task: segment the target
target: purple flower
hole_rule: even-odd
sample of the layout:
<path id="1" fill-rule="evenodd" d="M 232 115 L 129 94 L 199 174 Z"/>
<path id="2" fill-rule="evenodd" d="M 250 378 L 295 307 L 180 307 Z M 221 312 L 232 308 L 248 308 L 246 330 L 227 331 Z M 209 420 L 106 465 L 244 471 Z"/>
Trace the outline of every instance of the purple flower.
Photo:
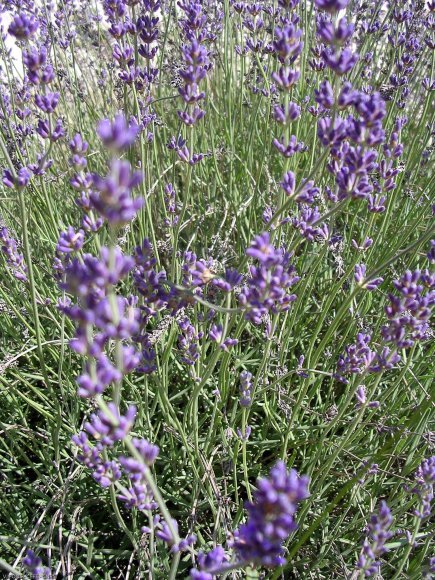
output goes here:
<path id="1" fill-rule="evenodd" d="M 1 250 L 6 256 L 6 261 L 9 266 L 10 267 L 15 278 L 23 282 L 27 282 L 27 267 L 25 263 L 23 255 L 18 251 L 16 241 L 11 237 L 7 228 L 2 226 L 0 229 L 0 236 Z"/>
<path id="2" fill-rule="evenodd" d="M 185 252 L 183 256 L 183 262 L 182 266 L 183 276 L 182 282 L 183 286 L 189 287 L 193 286 L 196 287 L 205 285 L 212 281 L 215 276 L 211 270 L 213 263 L 212 259 L 205 260 L 197 258 L 196 254 L 192 252 Z"/>
<path id="3" fill-rule="evenodd" d="M 394 344 L 399 348 L 410 348 L 417 340 L 424 340 L 428 338 L 429 322 L 435 302 L 435 291 L 432 287 L 425 291 L 422 281 L 422 272 L 418 271 L 406 271 L 402 278 L 394 281 L 394 286 L 401 296 L 389 295 L 389 303 L 385 308 L 385 312 L 389 321 L 381 330 L 382 335 L 385 340 Z"/>
<path id="4" fill-rule="evenodd" d="M 190 113 L 183 111 L 177 111 L 178 116 L 183 123 L 188 126 L 192 126 L 198 122 L 198 121 L 204 117 L 205 111 L 199 108 L 200 107 L 195 107 Z"/>
<path id="5" fill-rule="evenodd" d="M 96 439 L 101 441 L 104 446 L 112 446 L 115 442 L 123 440 L 132 428 L 136 415 L 136 407 L 130 405 L 125 416 L 121 415 L 117 406 L 113 403 L 107 403 L 107 411 L 101 410 L 96 414 L 91 414 L 90 422 L 86 422 L 84 426 L 86 431 Z"/>
<path id="6" fill-rule="evenodd" d="M 329 235 L 329 231 L 327 225 L 323 224 L 319 226 L 315 225 L 320 221 L 321 216 L 317 206 L 312 208 L 308 207 L 303 207 L 299 214 L 299 217 L 292 220 L 292 225 L 298 229 L 301 235 L 311 242 L 318 239 L 323 240 L 327 239 Z"/>
<path id="7" fill-rule="evenodd" d="M 9 34 L 10 34 L 19 40 L 27 40 L 33 36 L 39 27 L 39 23 L 37 19 L 32 15 L 27 15 L 23 13 L 15 16 L 14 17 L 8 29 Z"/>
<path id="8" fill-rule="evenodd" d="M 336 182 L 339 192 L 339 199 L 346 199 L 349 195 L 354 199 L 368 199 L 370 204 L 373 200 L 373 196 L 369 196 L 373 189 L 373 187 L 370 183 L 366 174 L 364 173 L 360 174 L 356 173 L 348 166 L 344 166 L 336 173 Z"/>
<path id="9" fill-rule="evenodd" d="M 176 543 L 171 531 L 167 523 L 164 521 L 161 525 L 161 529 L 157 531 L 156 536 L 170 546 L 170 551 L 173 553 L 177 553 L 186 550 L 196 542 L 196 536 L 193 534 L 189 535 L 184 539 L 177 543 Z M 173 518 L 172 523 L 173 527 L 178 531 L 178 522 Z"/>
<path id="10" fill-rule="evenodd" d="M 294 10 L 300 2 L 300 0 L 278 0 L 278 4 L 280 7 L 290 11 Z"/>
<path id="11" fill-rule="evenodd" d="M 410 491 L 418 496 L 421 504 L 421 509 L 414 511 L 418 518 L 429 518 L 431 515 L 431 504 L 434 497 L 435 475 L 435 455 L 429 458 L 424 460 L 423 461 L 416 471 L 415 478 L 416 483 L 414 487 L 409 490 Z"/>
<path id="12" fill-rule="evenodd" d="M 316 198 L 320 193 L 319 188 L 314 185 L 314 181 L 307 181 L 306 179 L 302 179 L 301 187 L 299 193 L 295 196 L 295 201 L 299 203 L 304 203 L 309 205 L 313 203 Z"/>
<path id="13" fill-rule="evenodd" d="M 427 257 L 429 261 L 431 264 L 435 264 L 435 240 L 431 240 L 431 246 L 429 252 L 427 253 Z"/>
<path id="14" fill-rule="evenodd" d="M 128 124 L 123 114 L 121 112 L 115 116 L 114 120 L 104 119 L 99 122 L 97 128 L 97 132 L 105 147 L 119 153 L 132 145 L 140 131 L 140 126 L 135 121 Z"/>
<path id="15" fill-rule="evenodd" d="M 48 120 L 44 120 L 40 119 L 37 124 L 36 131 L 43 139 L 48 139 L 52 142 L 55 142 L 65 136 L 65 131 L 63 127 L 61 119 L 58 119 L 51 132 Z"/>
<path id="16" fill-rule="evenodd" d="M 378 573 L 381 565 L 379 558 L 388 550 L 385 545 L 393 535 L 389 530 L 393 521 L 390 510 L 385 501 L 380 502 L 378 514 L 372 514 L 368 525 L 369 533 L 364 542 L 362 552 L 358 560 L 357 569 L 362 570 L 367 578 Z"/>
<path id="17" fill-rule="evenodd" d="M 53 159 L 48 159 L 45 155 L 37 154 L 36 163 L 30 164 L 28 165 L 28 169 L 32 171 L 33 175 L 37 176 L 41 176 L 45 175 L 46 171 L 52 167 L 53 163 Z"/>
<path id="18" fill-rule="evenodd" d="M 357 240 L 352 239 L 351 244 L 352 242 L 352 247 L 357 250 L 364 251 L 371 247 L 373 243 L 372 239 L 367 237 L 360 246 L 356 241 Z"/>
<path id="19" fill-rule="evenodd" d="M 151 16 L 147 14 L 137 20 L 137 30 L 142 41 L 143 42 L 148 45 L 158 40 L 159 34 L 158 25 L 160 19 L 156 16 Z"/>
<path id="20" fill-rule="evenodd" d="M 238 339 L 235 339 L 228 337 L 220 345 L 221 350 L 228 352 L 230 348 L 231 348 L 237 345 L 238 343 Z"/>
<path id="21" fill-rule="evenodd" d="M 247 407 L 251 406 L 252 402 L 252 392 L 253 388 L 252 379 L 252 374 L 247 371 L 242 371 L 240 374 L 240 385 L 239 389 L 240 393 L 240 405 L 243 407 Z"/>
<path id="22" fill-rule="evenodd" d="M 276 138 L 273 139 L 273 144 L 282 155 L 286 158 L 290 158 L 295 154 L 304 150 L 306 146 L 301 142 L 297 142 L 297 139 L 295 135 L 291 136 L 288 142 L 286 142 L 286 138 L 283 134 L 280 141 Z"/>
<path id="23" fill-rule="evenodd" d="M 102 177 L 96 174 L 92 175 L 92 181 L 96 191 L 90 193 L 90 199 L 95 210 L 103 217 L 113 224 L 120 225 L 127 223 L 132 219 L 143 205 L 144 201 L 141 197 L 133 199 L 130 195 L 132 190 L 140 184 L 143 178 L 142 172 L 138 171 L 132 172 L 129 161 L 113 160 L 110 167 L 110 172 L 106 177 Z"/>
<path id="24" fill-rule="evenodd" d="M 242 282 L 243 277 L 236 269 L 226 268 L 223 278 L 214 278 L 211 283 L 225 292 L 230 292 Z"/>
<path id="25" fill-rule="evenodd" d="M 371 335 L 368 334 L 358 333 L 356 343 L 346 346 L 345 351 L 345 355 L 340 355 L 337 366 L 337 371 L 335 375 L 337 379 L 344 383 L 348 382 L 347 376 L 350 374 L 361 374 L 369 370 L 375 358 L 375 352 L 370 348 L 369 344 L 371 340 Z"/>
<path id="26" fill-rule="evenodd" d="M 181 354 L 181 361 L 190 366 L 193 366 L 199 357 L 199 349 L 198 347 L 200 339 L 204 336 L 202 332 L 197 332 L 194 326 L 190 323 L 189 318 L 185 317 L 178 322 L 179 327 L 182 332 L 178 336 L 178 348 Z"/>
<path id="27" fill-rule="evenodd" d="M 283 124 L 287 124 L 296 120 L 300 116 L 301 112 L 301 108 L 294 102 L 290 102 L 287 106 L 287 111 L 284 105 L 275 105 L 274 110 L 274 119 L 279 123 Z"/>
<path id="28" fill-rule="evenodd" d="M 99 301 L 93 313 L 95 325 L 102 331 L 102 338 L 106 339 L 110 338 L 117 339 L 127 339 L 136 334 L 139 328 L 138 316 L 139 312 L 137 308 L 130 306 L 125 298 L 117 295 L 116 300 L 117 312 L 113 313 L 113 302 L 106 298 Z"/>
<path id="29" fill-rule="evenodd" d="M 283 177 L 283 179 L 280 183 L 280 184 L 282 188 L 285 192 L 287 196 L 292 197 L 295 191 L 296 185 L 295 175 L 292 171 L 288 171 Z"/>
<path id="30" fill-rule="evenodd" d="M 52 66 L 46 64 L 47 58 L 47 49 L 44 45 L 38 48 L 31 47 L 27 52 L 23 52 L 23 62 L 27 70 L 27 75 L 30 83 L 37 85 L 40 83 L 46 84 L 51 83 L 54 78 L 54 71 Z"/>
<path id="31" fill-rule="evenodd" d="M 56 248 L 57 252 L 61 253 L 66 254 L 79 251 L 82 247 L 84 242 L 84 231 L 80 230 L 76 232 L 72 226 L 69 226 L 67 231 L 61 233 Z"/>
<path id="32" fill-rule="evenodd" d="M 342 88 L 338 97 L 337 102 L 339 109 L 344 109 L 351 105 L 355 105 L 358 101 L 360 93 L 352 88 L 352 83 L 348 82 L 344 82 Z"/>
<path id="33" fill-rule="evenodd" d="M 275 81 L 279 88 L 285 91 L 289 91 L 294 84 L 299 80 L 300 76 L 300 71 L 287 68 L 281 67 L 278 72 L 279 73 L 273 72 L 271 76 L 274 81 Z"/>
<path id="34" fill-rule="evenodd" d="M 135 457 L 123 456 L 119 456 L 119 462 L 123 470 L 133 485 L 129 489 L 125 489 L 124 493 L 118 496 L 119 500 L 124 502 L 127 508 L 131 509 L 134 507 L 142 511 L 155 509 L 157 505 L 154 501 L 153 495 L 146 481 L 146 473 L 151 465 L 155 462 L 159 452 L 159 448 L 144 439 L 133 438 L 132 443 L 141 456 L 140 460 Z"/>
<path id="35" fill-rule="evenodd" d="M 302 36 L 302 30 L 295 27 L 293 24 L 289 23 L 282 27 L 276 27 L 274 33 L 273 49 L 278 58 L 281 63 L 293 63 L 302 51 L 304 42 L 300 40 Z"/>
<path id="36" fill-rule="evenodd" d="M 335 28 L 331 21 L 323 18 L 317 21 L 317 33 L 323 43 L 329 45 L 344 45 L 352 36 L 355 28 L 352 23 L 348 23 L 347 19 L 344 17 L 340 19 Z"/>
<path id="37" fill-rule="evenodd" d="M 260 564 L 269 567 L 281 565 L 285 563 L 282 544 L 297 527 L 294 517 L 299 503 L 309 496 L 308 490 L 309 478 L 304 476 L 299 476 L 295 470 L 287 470 L 284 462 L 280 461 L 271 469 L 269 477 L 258 480 L 253 502 L 246 505 L 248 513 L 248 520 L 235 532 L 233 545 L 238 557 L 242 562 Z"/>
<path id="38" fill-rule="evenodd" d="M 368 290 L 371 291 L 375 290 L 383 281 L 383 277 L 378 277 L 370 280 L 366 282 L 365 280 L 366 272 L 366 268 L 365 264 L 355 264 L 355 280 L 357 284 L 361 285 Z"/>
<path id="39" fill-rule="evenodd" d="M 176 214 L 177 210 L 176 197 L 176 192 L 172 184 L 168 182 L 164 188 L 165 196 L 164 194 L 164 199 L 166 210 L 169 214 Z M 165 218 L 166 225 L 176 225 L 178 222 L 178 216 L 173 216 L 172 220 L 168 218 Z"/>
<path id="40" fill-rule="evenodd" d="M 371 408 L 378 408 L 380 405 L 379 401 L 371 401 L 367 403 L 366 394 L 366 389 L 364 385 L 360 385 L 357 389 L 355 394 L 357 401 L 357 408 L 360 408 L 367 404 L 368 407 Z"/>
<path id="41" fill-rule="evenodd" d="M 48 579 L 52 577 L 50 569 L 42 566 L 42 560 L 30 549 L 26 551 L 26 556 L 23 560 L 23 564 L 34 578 L 46 578 Z"/>
<path id="42" fill-rule="evenodd" d="M 264 316 L 270 312 L 274 314 L 288 310 L 292 302 L 296 300 L 296 296 L 287 292 L 291 287 L 298 282 L 299 278 L 296 274 L 294 266 L 290 264 L 290 255 L 282 250 L 277 250 L 271 245 L 268 233 L 264 233 L 256 237 L 245 253 L 249 256 L 259 261 L 259 266 L 250 266 L 250 275 L 240 293 L 239 302 L 245 310 L 245 318 L 256 324 L 260 324 Z"/>
<path id="43" fill-rule="evenodd" d="M 208 50 L 200 44 L 197 38 L 191 38 L 189 43 L 182 46 L 182 55 L 185 65 L 185 67 L 179 71 L 180 76 L 183 80 L 184 84 L 178 88 L 179 94 L 187 105 L 195 105 L 192 111 L 178 111 L 179 118 L 188 126 L 192 126 L 206 115 L 204 111 L 195 104 L 205 98 L 205 92 L 200 90 L 199 84 L 205 77 L 209 68 Z M 189 153 L 186 159 L 181 158 L 186 161 L 191 158 Z M 199 4 L 197 9 L 202 10 Z"/>
<path id="44" fill-rule="evenodd" d="M 199 568 L 199 570 L 195 569 L 191 569 L 189 576 L 195 580 L 213 580 L 220 570 L 225 570 L 225 564 L 229 561 L 222 546 L 218 546 L 207 553 L 200 551 L 197 557 Z"/>
<path id="45" fill-rule="evenodd" d="M 156 353 L 150 341 L 147 337 L 141 337 L 141 357 L 140 364 L 135 371 L 146 374 L 152 374 L 157 368 L 155 363 L 156 359 Z"/>
<path id="46" fill-rule="evenodd" d="M 422 577 L 426 580 L 433 580 L 435 577 L 435 556 L 430 558 L 429 559 L 428 563 L 422 570 Z"/>
<path id="47" fill-rule="evenodd" d="M 323 106 L 325 109 L 329 109 L 333 107 L 335 100 L 333 90 L 328 80 L 325 80 L 320 83 L 319 88 L 314 90 L 314 93 L 316 102 Z"/>
<path id="48" fill-rule="evenodd" d="M 83 156 L 87 151 L 89 146 L 87 142 L 83 140 L 82 136 L 78 133 L 77 132 L 71 141 L 70 139 L 69 146 L 69 147 L 72 153 L 76 155 Z"/>
<path id="49" fill-rule="evenodd" d="M 121 67 L 126 68 L 124 67 L 129 67 L 134 64 L 134 48 L 128 45 L 122 47 L 117 43 L 115 43 L 113 48 L 112 55 L 115 60 L 117 60 Z"/>
<path id="50" fill-rule="evenodd" d="M 373 362 L 370 368 L 370 372 L 380 372 L 384 370 L 389 370 L 393 368 L 401 359 L 396 350 L 392 350 L 388 347 L 383 347 L 382 351 L 377 353 Z"/>
<path id="51" fill-rule="evenodd" d="M 270 234 L 266 232 L 256 236 L 254 240 L 246 251 L 246 255 L 254 259 L 258 260 L 261 264 L 270 266 L 278 263 L 281 259 L 282 255 L 280 251 L 276 250 L 270 242 Z"/>
<path id="52" fill-rule="evenodd" d="M 5 169 L 3 173 L 3 183 L 6 187 L 13 188 L 20 190 L 26 187 L 29 182 L 31 177 L 31 173 L 26 167 L 22 167 L 14 174 L 9 169 Z"/>
<path id="53" fill-rule="evenodd" d="M 136 269 L 134 273 L 135 284 L 139 292 L 144 298 L 146 306 L 150 309 L 155 306 L 158 307 L 163 305 L 164 297 L 164 292 L 162 285 L 166 280 L 166 273 L 163 271 L 157 272 L 154 268 L 156 261 L 153 255 L 152 248 L 149 240 L 145 239 L 142 246 L 138 246 L 135 251 L 136 265 Z"/>
<path id="54" fill-rule="evenodd" d="M 386 105 L 384 100 L 378 92 L 376 92 L 370 95 L 364 95 L 362 92 L 356 104 L 356 108 L 358 112 L 365 121 L 366 126 L 374 126 L 377 122 L 382 121 L 386 115 Z"/>
<path id="55" fill-rule="evenodd" d="M 320 118 L 317 125 L 317 134 L 320 141 L 324 147 L 333 147 L 341 144 L 347 136 L 347 121 L 337 116 L 334 121 L 330 118 Z"/>
<path id="56" fill-rule="evenodd" d="M 148 467 L 153 465 L 157 458 L 159 453 L 159 447 L 151 443 L 144 439 L 133 438 L 132 440 L 133 444 L 140 454 L 144 462 Z"/>
<path id="57" fill-rule="evenodd" d="M 82 431 L 77 435 L 75 435 L 71 438 L 73 442 L 78 448 L 80 450 L 77 456 L 77 460 L 84 465 L 89 468 L 93 469 L 100 465 L 102 460 L 101 458 L 101 454 L 103 447 L 101 443 L 98 443 L 94 446 L 90 446 L 88 438 L 86 433 Z"/>
<path id="58" fill-rule="evenodd" d="M 104 488 L 108 487 L 121 478 L 122 473 L 116 461 L 105 461 L 104 463 L 100 463 L 94 470 L 92 475 L 95 480 Z"/>
<path id="59" fill-rule="evenodd" d="M 213 325 L 209 332 L 209 338 L 215 342 L 220 343 L 222 339 L 223 333 L 223 328 L 221 324 L 217 324 L 219 325 Z"/>
<path id="60" fill-rule="evenodd" d="M 141 511 L 150 511 L 156 509 L 157 505 L 154 500 L 152 492 L 146 483 L 140 480 L 138 481 L 134 481 L 132 485 L 129 489 L 125 489 L 123 493 L 118 495 L 117 498 L 125 504 L 126 508 L 131 509 L 135 508 Z"/>
<path id="61" fill-rule="evenodd" d="M 46 113 L 49 114 L 53 113 L 59 101 L 60 95 L 58 92 L 53 93 L 49 92 L 42 95 L 36 94 L 35 97 L 35 102 L 36 106 Z"/>
<path id="62" fill-rule="evenodd" d="M 358 60 L 358 55 L 353 53 L 350 49 L 346 48 L 341 51 L 337 53 L 330 50 L 326 49 L 322 51 L 322 56 L 327 66 L 332 70 L 339 76 L 345 75 L 351 71 L 355 65 Z"/>
<path id="63" fill-rule="evenodd" d="M 323 10 L 333 14 L 345 8 L 348 4 L 350 0 L 314 0 L 315 5 L 319 10 Z"/>
<path id="64" fill-rule="evenodd" d="M 89 364 L 86 367 L 86 372 L 81 375 L 77 378 L 78 390 L 78 396 L 85 398 L 89 398 L 102 393 L 113 382 L 121 380 L 122 376 L 121 372 L 117 368 L 116 369 L 105 354 L 99 354 L 95 366 L 94 370 L 92 373 Z"/>

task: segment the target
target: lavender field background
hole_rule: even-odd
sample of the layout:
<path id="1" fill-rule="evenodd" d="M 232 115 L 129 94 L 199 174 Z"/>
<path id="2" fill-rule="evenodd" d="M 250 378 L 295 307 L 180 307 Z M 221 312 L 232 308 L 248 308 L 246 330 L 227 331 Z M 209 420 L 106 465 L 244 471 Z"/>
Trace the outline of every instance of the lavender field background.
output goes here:
<path id="1" fill-rule="evenodd" d="M 435 478 L 434 328 L 431 316 L 435 300 L 435 182 L 433 162 L 435 63 L 435 0 L 270 0 L 237 2 L 233 0 L 1 0 L 0 5 L 0 519 L 0 576 L 5 578 L 152 579 L 406 579 L 435 578 L 433 497 Z"/>

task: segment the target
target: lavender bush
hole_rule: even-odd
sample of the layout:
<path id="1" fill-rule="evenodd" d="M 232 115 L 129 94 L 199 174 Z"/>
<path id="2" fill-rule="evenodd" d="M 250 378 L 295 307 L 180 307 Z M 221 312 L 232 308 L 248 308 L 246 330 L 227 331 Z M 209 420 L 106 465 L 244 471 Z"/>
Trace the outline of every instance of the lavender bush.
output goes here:
<path id="1" fill-rule="evenodd" d="M 49 0 L 3 0 L 0 7 L 0 126 L 1 202 L 0 225 L 1 386 L 0 567 L 5 578 L 235 578 L 434 578 L 433 505 L 435 477 L 434 432 L 434 332 L 431 316 L 435 300 L 435 178 L 432 165 L 435 73 L 435 2 L 431 0 L 248 0 Z"/>

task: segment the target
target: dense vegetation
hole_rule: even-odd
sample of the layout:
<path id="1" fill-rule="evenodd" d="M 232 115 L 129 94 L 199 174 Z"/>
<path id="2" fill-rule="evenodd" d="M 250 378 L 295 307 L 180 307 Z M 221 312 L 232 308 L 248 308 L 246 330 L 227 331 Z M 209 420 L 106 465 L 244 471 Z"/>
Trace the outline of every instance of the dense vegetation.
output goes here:
<path id="1" fill-rule="evenodd" d="M 435 0 L 270 0 L 237 2 L 232 0 L 78 0 L 4 0 L 0 4 L 0 162 L 2 169 L 0 229 L 0 391 L 0 565 L 6 577 L 99 578 L 320 578 L 435 578 L 434 528 L 431 513 L 435 475 L 434 432 L 434 340 L 430 317 L 435 299 L 435 178 L 433 173 Z"/>

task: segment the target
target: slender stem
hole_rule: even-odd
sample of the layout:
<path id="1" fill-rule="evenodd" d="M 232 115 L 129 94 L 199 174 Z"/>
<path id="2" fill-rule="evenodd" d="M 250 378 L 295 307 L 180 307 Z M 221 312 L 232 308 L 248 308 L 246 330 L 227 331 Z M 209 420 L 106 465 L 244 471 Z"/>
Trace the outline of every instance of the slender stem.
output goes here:
<path id="1" fill-rule="evenodd" d="M 23 241 L 23 249 L 27 267 L 31 297 L 35 334 L 38 348 L 37 349 L 42 371 L 47 388 L 49 387 L 49 380 L 46 368 L 42 344 L 43 342 L 43 335 L 41 329 L 39 317 L 36 293 L 36 288 L 31 255 L 27 223 L 27 215 L 24 195 L 24 191 L 22 189 L 18 194 Z"/>
<path id="2" fill-rule="evenodd" d="M 180 551 L 174 555 L 169 575 L 169 580 L 175 580 L 177 576 L 178 567 L 180 562 L 181 555 Z"/>
<path id="3" fill-rule="evenodd" d="M 403 555 L 399 565 L 396 570 L 396 572 L 392 579 L 393 580 L 398 579 L 401 575 L 403 569 L 408 561 L 409 556 L 412 550 L 415 546 L 415 541 L 416 537 L 421 525 L 421 518 L 415 515 L 414 522 L 414 528 L 412 536 L 406 549 Z"/>

